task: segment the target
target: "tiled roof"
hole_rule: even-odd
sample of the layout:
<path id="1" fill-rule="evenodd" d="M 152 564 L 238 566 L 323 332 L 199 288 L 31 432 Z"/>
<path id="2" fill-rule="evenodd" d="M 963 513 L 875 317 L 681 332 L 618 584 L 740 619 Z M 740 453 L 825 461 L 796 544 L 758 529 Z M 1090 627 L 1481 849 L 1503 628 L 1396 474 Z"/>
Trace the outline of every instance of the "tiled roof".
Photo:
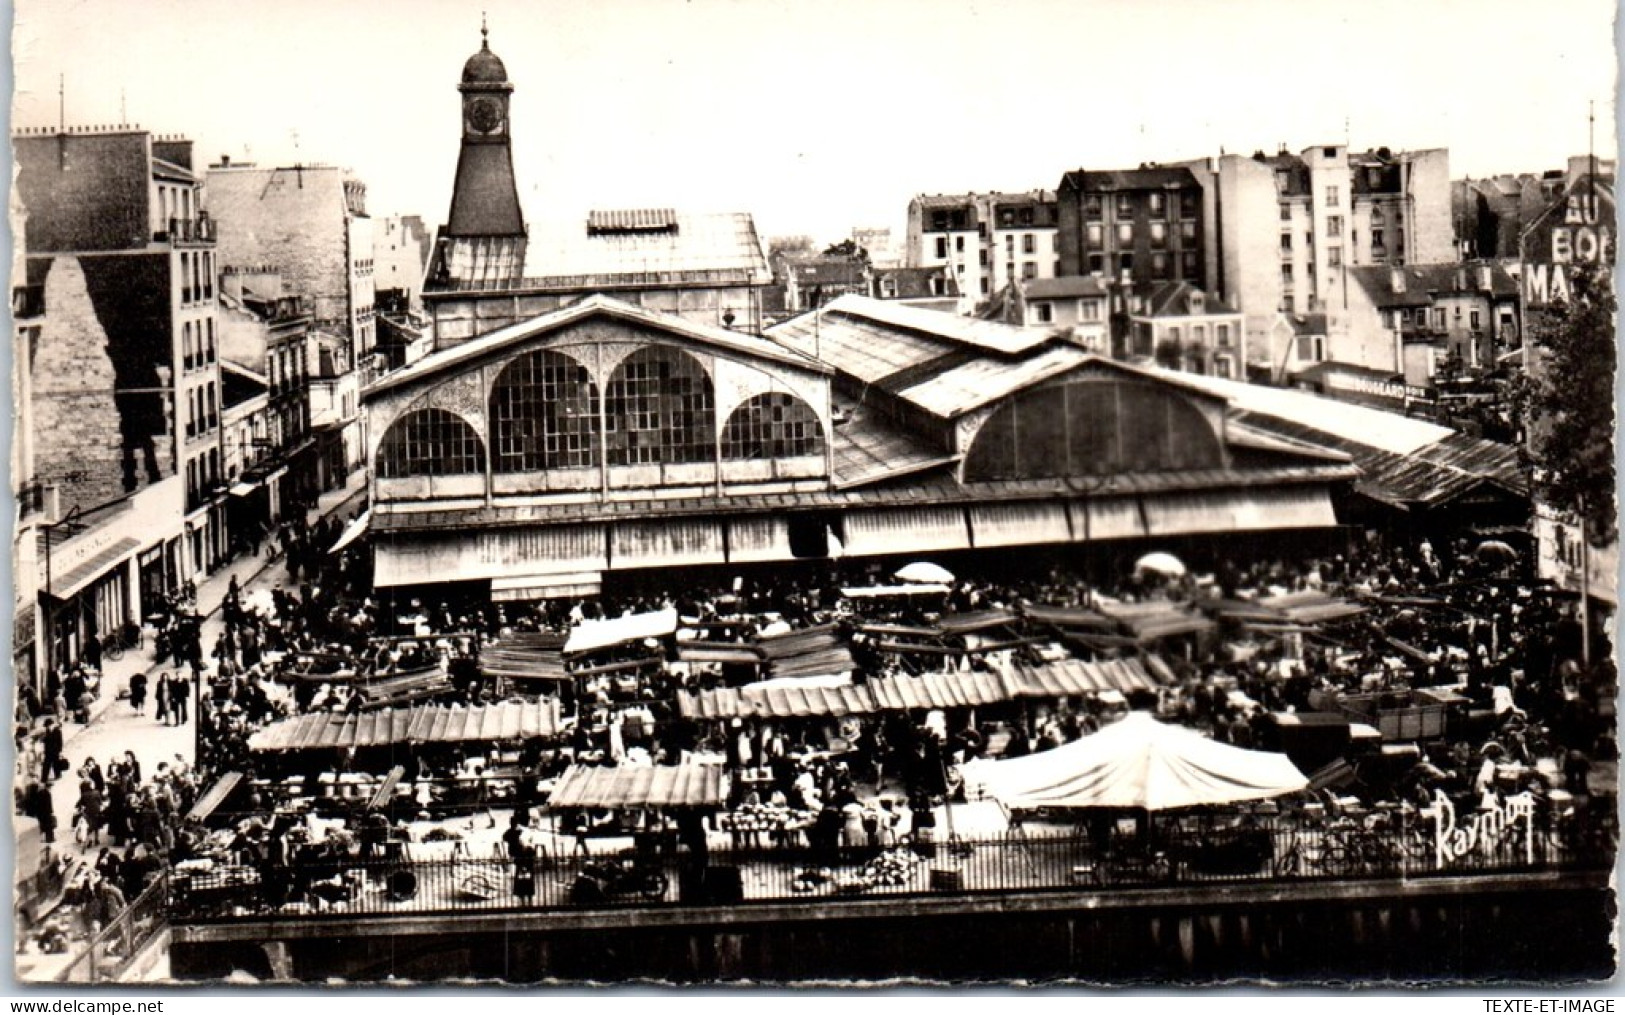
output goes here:
<path id="1" fill-rule="evenodd" d="M 1106 296 L 1109 291 L 1103 280 L 1096 276 L 1067 276 L 1045 279 L 1037 279 L 1022 283 L 1023 292 L 1028 299 L 1071 298 L 1097 296 Z"/>
<path id="2" fill-rule="evenodd" d="M 1378 308 L 1426 306 L 1437 296 L 1457 294 L 1484 294 L 1480 284 L 1482 271 L 1487 268 L 1490 273 L 1489 296 L 1499 299 L 1514 299 L 1518 293 L 1517 283 L 1503 267 L 1493 262 L 1477 261 L 1473 262 L 1396 266 L 1366 266 L 1350 268 L 1350 274 Z M 1403 273 L 1405 285 L 1404 292 L 1395 292 L 1393 285 L 1396 273 Z"/>
<path id="3" fill-rule="evenodd" d="M 1061 187 L 1085 192 L 1144 190 L 1198 186 L 1197 181 L 1189 169 L 1184 167 L 1148 167 L 1131 170 L 1106 170 L 1094 171 L 1079 169 L 1064 173 Z"/>
<path id="4" fill-rule="evenodd" d="M 1238 313 L 1224 301 L 1185 281 L 1170 281 L 1156 284 L 1143 294 L 1146 301 L 1146 314 L 1135 316 L 1165 317 Z M 1193 310 L 1190 301 L 1193 296 L 1202 298 L 1202 310 Z"/>

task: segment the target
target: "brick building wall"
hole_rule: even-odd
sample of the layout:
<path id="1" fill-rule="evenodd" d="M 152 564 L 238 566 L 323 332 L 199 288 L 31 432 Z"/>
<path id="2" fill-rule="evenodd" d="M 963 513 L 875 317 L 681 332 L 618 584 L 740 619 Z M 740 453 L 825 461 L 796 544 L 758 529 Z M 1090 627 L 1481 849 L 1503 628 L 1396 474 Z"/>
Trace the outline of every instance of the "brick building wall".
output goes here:
<path id="1" fill-rule="evenodd" d="M 326 167 L 274 169 L 214 168 L 208 172 L 206 192 L 209 212 L 216 224 L 219 263 L 226 265 L 271 265 L 278 269 L 288 290 L 310 297 L 316 322 L 349 332 L 351 324 L 351 268 L 347 258 L 348 222 L 341 169 Z"/>
<path id="2" fill-rule="evenodd" d="M 42 484 L 59 486 L 62 510 L 77 504 L 87 508 L 123 496 L 123 440 L 118 409 L 113 397 L 117 374 L 108 350 L 109 342 L 87 290 L 84 273 L 76 257 L 52 258 L 45 282 L 48 313 L 42 320 L 32 365 L 32 418 L 35 476 Z"/>

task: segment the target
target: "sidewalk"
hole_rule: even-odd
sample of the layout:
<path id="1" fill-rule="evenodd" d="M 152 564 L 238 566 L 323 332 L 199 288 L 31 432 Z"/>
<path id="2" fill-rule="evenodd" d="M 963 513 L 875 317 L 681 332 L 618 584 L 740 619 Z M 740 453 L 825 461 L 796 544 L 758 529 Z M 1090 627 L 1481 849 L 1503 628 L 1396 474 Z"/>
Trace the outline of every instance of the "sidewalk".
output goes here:
<path id="1" fill-rule="evenodd" d="M 150 638 L 143 646 L 127 650 L 119 660 L 104 660 L 102 692 L 92 708 L 88 725 L 67 724 L 63 754 L 70 767 L 67 773 L 51 785 L 51 797 L 58 824 L 53 850 L 78 862 L 93 861 L 96 853 L 110 843 L 104 834 L 101 846 L 81 847 L 74 840 L 73 817 L 79 794 L 78 769 L 87 757 L 94 757 L 103 765 L 129 751 L 135 755 L 146 778 L 162 763 L 180 760 L 195 764 L 195 703 L 187 724 L 174 726 L 157 723 L 150 690 L 144 715 L 135 714 L 128 700 L 119 698 L 136 672 L 154 673 L 175 667 L 172 661 L 160 666 L 153 661 L 154 647 Z M 198 583 L 198 611 L 203 620 L 204 643 L 209 646 L 224 630 L 219 611 L 234 576 L 245 593 L 254 585 L 269 587 L 286 578 L 285 561 L 268 562 L 262 555 L 238 557 Z M 365 472 L 356 472 L 343 488 L 323 495 L 308 515 L 309 521 L 349 509 L 365 490 Z M 17 953 L 17 975 L 24 979 L 48 979 L 72 957 L 66 956 Z"/>
<path id="2" fill-rule="evenodd" d="M 65 755 L 77 736 L 87 733 L 127 690 L 131 677 L 141 671 L 149 676 L 175 665 L 172 660 L 161 666 L 153 662 L 154 645 L 150 633 L 142 646 L 130 649 L 118 660 L 102 660 L 102 692 L 91 707 L 90 722 L 82 726 L 70 723 L 66 728 Z M 197 583 L 197 613 L 206 620 L 213 618 L 220 610 L 234 576 L 242 590 L 268 570 L 286 566 L 284 561 L 269 562 L 264 555 L 271 545 L 269 538 L 257 555 L 240 554 L 226 565 Z M 316 506 L 307 513 L 307 523 L 312 524 L 330 515 L 343 511 L 366 491 L 366 470 L 356 470 L 348 479 L 345 486 L 321 495 Z M 150 689 L 147 703 L 151 707 Z"/>

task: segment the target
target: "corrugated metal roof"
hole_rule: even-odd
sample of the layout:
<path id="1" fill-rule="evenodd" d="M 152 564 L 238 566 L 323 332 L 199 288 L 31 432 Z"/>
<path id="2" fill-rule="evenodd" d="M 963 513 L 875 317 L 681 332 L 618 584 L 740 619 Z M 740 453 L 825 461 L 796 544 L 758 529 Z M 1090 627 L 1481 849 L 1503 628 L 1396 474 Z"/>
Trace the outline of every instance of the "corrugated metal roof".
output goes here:
<path id="1" fill-rule="evenodd" d="M 829 328 L 833 319 L 846 318 L 883 325 L 889 329 L 901 329 L 940 343 L 973 347 L 1005 355 L 1018 355 L 1051 342 L 1049 331 L 1041 328 L 1030 328 L 974 319 L 952 314 L 903 305 L 895 302 L 848 294 L 840 297 L 814 313 L 822 318 L 822 328 Z M 768 330 L 768 337 L 776 339 L 779 331 L 800 318 Z"/>
<path id="2" fill-rule="evenodd" d="M 1246 383 L 1215 377 L 1171 371 L 1160 367 L 1146 367 L 1154 374 L 1199 387 L 1229 401 L 1234 410 L 1287 421 L 1297 421 L 1320 432 L 1400 455 L 1408 455 L 1451 436 L 1456 431 L 1439 425 L 1298 390 Z M 1256 425 L 1263 425 L 1261 420 L 1248 419 Z"/>
<path id="3" fill-rule="evenodd" d="M 512 632 L 481 647 L 479 655 L 480 666 L 483 674 L 513 680 L 568 680 L 562 657 L 563 637 L 550 633 Z"/>
<path id="4" fill-rule="evenodd" d="M 864 409 L 853 411 L 847 422 L 834 427 L 832 480 L 838 489 L 846 489 L 916 472 L 958 460 L 883 421 L 881 417 Z"/>
<path id="5" fill-rule="evenodd" d="M 587 227 L 590 232 L 606 231 L 657 230 L 674 229 L 678 227 L 678 218 L 675 210 L 668 208 L 654 209 L 593 210 L 588 213 Z"/>
<path id="6" fill-rule="evenodd" d="M 1443 437 L 1403 454 L 1376 447 L 1358 438 L 1322 431 L 1313 416 L 1303 421 L 1250 412 L 1239 417 L 1246 424 L 1292 440 L 1310 443 L 1347 453 L 1362 473 L 1354 485 L 1360 492 L 1387 503 L 1432 505 L 1442 503 L 1487 482 L 1515 496 L 1527 496 L 1528 482 L 1513 448 L 1495 441 L 1443 429 Z"/>
<path id="7" fill-rule="evenodd" d="M 936 415 L 947 418 L 960 415 L 1012 394 L 1024 388 L 1083 365 L 1096 359 L 1094 355 L 1075 346 L 1060 346 L 1015 362 L 982 358 L 976 359 L 899 392 L 902 398 Z"/>
<path id="8" fill-rule="evenodd" d="M 726 777 L 721 765 L 706 765 L 597 767 L 576 765 L 569 768 L 558 780 L 549 799 L 549 808 L 597 808 L 620 809 L 679 807 L 720 807 L 726 803 Z"/>

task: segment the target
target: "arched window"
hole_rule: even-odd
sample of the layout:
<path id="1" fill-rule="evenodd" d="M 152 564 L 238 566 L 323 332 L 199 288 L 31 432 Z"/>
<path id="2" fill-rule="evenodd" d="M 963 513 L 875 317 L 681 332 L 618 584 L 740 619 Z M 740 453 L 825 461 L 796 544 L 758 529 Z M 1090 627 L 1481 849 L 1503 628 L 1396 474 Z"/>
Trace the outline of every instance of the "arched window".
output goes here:
<path id="1" fill-rule="evenodd" d="M 982 426 L 967 452 L 963 473 L 967 482 L 1007 479 L 1026 479 L 1222 468 L 1223 451 L 1214 429 L 1185 394 L 1143 381 L 1080 377 L 1061 380 L 1023 392 L 1001 405 Z"/>
<path id="2" fill-rule="evenodd" d="M 384 436 L 378 455 L 378 476 L 385 479 L 419 476 L 436 476 L 477 473 L 482 470 L 483 446 L 476 431 L 458 415 L 442 409 L 428 408 L 410 412 L 394 422 Z"/>
<path id="3" fill-rule="evenodd" d="M 651 345 L 631 355 L 616 368 L 609 383 L 607 396 L 608 458 L 609 465 L 668 464 L 710 461 L 714 458 L 714 398 L 711 380 L 697 359 L 677 349 Z"/>
<path id="4" fill-rule="evenodd" d="M 494 454 L 493 471 L 506 473 L 596 467 L 599 461 L 598 438 L 599 394 L 586 369 L 574 359 L 554 351 L 539 350 L 518 358 L 504 369 L 494 385 L 490 405 Z"/>
<path id="5" fill-rule="evenodd" d="M 730 414 L 722 433 L 722 458 L 728 460 L 774 459 L 821 454 L 824 448 L 822 427 L 816 414 L 802 399 L 788 393 L 772 392 L 752 397 Z"/>

